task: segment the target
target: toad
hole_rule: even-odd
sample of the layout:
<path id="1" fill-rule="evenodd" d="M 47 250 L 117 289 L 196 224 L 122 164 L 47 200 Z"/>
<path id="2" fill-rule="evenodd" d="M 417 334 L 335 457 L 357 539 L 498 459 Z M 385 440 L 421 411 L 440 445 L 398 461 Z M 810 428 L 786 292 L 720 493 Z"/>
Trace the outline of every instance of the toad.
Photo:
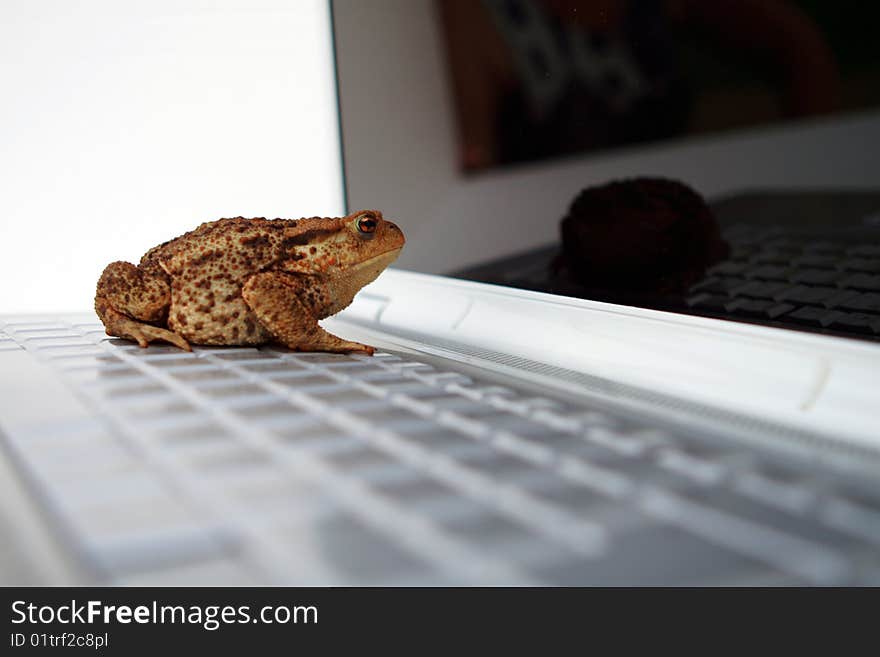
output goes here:
<path id="1" fill-rule="evenodd" d="M 149 250 L 136 266 L 127 262 L 113 262 L 105 268 L 97 284 L 95 308 L 109 335 L 135 340 L 142 348 L 159 339 L 189 351 L 191 345 L 260 345 L 275 341 L 293 350 L 373 354 L 374 348 L 334 336 L 317 323 L 347 307 L 361 288 L 372 281 L 400 254 L 406 240 L 401 230 L 376 210 L 364 210 L 339 218 L 273 219 L 235 217 L 204 223 L 194 230 Z"/>

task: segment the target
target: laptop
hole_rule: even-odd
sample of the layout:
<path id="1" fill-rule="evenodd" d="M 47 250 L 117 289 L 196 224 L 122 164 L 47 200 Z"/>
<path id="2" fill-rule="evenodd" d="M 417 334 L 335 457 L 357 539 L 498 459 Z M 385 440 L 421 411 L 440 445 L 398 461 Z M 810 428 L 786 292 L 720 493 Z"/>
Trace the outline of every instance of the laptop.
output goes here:
<path id="1" fill-rule="evenodd" d="M 160 343 L 146 348 L 107 335 L 83 298 L 83 313 L 5 314 L 0 321 L 0 509 L 7 532 L 0 569 L 3 584 L 231 585 L 872 585 L 880 575 L 880 444 L 877 429 L 879 344 L 863 331 L 802 331 L 780 324 L 723 320 L 688 300 L 720 294 L 701 285 L 735 275 L 713 269 L 685 295 L 682 309 L 615 302 L 548 289 L 544 266 L 533 266 L 553 247 L 558 218 L 581 187 L 610 179 L 661 172 L 687 181 L 711 197 L 756 187 L 855 187 L 870 206 L 878 169 L 864 144 L 880 133 L 880 116 L 871 113 L 545 162 L 465 176 L 456 172 L 455 118 L 444 66 L 443 29 L 433 2 L 337 3 L 324 14 L 327 41 L 332 24 L 339 100 L 328 108 L 340 121 L 347 208 L 378 207 L 401 225 L 409 241 L 398 265 L 359 293 L 350 307 L 322 324 L 333 333 L 377 347 L 375 356 L 291 352 L 281 348 L 197 347 L 190 354 Z M 724 302 L 760 299 L 729 289 Z M 763 248 L 779 235 L 762 234 L 752 241 Z M 363 48 L 363 33 L 382 48 Z M 840 261 L 874 256 L 846 253 Z"/>

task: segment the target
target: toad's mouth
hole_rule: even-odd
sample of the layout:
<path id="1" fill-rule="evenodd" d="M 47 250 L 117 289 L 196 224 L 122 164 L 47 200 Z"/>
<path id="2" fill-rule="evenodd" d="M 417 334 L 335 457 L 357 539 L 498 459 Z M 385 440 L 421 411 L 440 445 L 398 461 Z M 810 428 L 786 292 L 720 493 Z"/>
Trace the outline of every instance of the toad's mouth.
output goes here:
<path id="1" fill-rule="evenodd" d="M 351 267 L 348 274 L 353 283 L 359 288 L 364 286 L 375 280 L 399 255 L 403 247 L 397 247 L 365 260 Z"/>
<path id="2" fill-rule="evenodd" d="M 378 255 L 368 259 L 363 263 L 368 263 L 376 261 L 383 261 L 389 264 L 398 258 L 403 248 L 401 245 L 401 247 L 393 248 Z"/>
<path id="3" fill-rule="evenodd" d="M 386 268 L 397 259 L 401 252 L 403 247 L 398 247 L 372 257 L 355 266 L 356 269 L 365 269 L 369 270 L 378 269 L 377 274 Z"/>

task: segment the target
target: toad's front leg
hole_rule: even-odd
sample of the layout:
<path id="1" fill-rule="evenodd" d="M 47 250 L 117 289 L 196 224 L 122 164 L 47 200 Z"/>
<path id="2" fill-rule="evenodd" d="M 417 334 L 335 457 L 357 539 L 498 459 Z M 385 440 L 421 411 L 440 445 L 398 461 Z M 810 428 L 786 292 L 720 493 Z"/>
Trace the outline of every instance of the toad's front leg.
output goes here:
<path id="1" fill-rule="evenodd" d="M 112 263 L 105 268 L 98 282 L 95 300 L 95 310 L 105 326 L 106 334 L 136 340 L 141 347 L 146 347 L 150 341 L 161 340 L 169 342 L 187 351 L 192 350 L 186 340 L 174 332 L 148 323 L 160 321 L 165 318 L 170 302 L 170 287 L 163 275 L 146 273 L 131 263 L 119 261 Z"/>
<path id="2" fill-rule="evenodd" d="M 374 351 L 372 347 L 342 339 L 331 334 L 318 325 L 318 320 L 312 308 L 301 300 L 308 297 L 308 286 L 302 275 L 277 272 L 266 272 L 254 275 L 243 285 L 242 296 L 261 324 L 280 342 L 291 349 L 303 351 L 322 351 L 340 353 L 360 352 L 372 355 Z"/>

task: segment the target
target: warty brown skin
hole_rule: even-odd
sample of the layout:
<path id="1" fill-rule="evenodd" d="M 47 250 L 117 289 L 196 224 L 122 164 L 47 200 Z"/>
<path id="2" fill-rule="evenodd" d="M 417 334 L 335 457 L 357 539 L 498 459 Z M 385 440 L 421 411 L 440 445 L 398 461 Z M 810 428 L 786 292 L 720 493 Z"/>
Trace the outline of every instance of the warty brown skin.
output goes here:
<path id="1" fill-rule="evenodd" d="M 217 345 L 260 345 L 275 341 L 295 350 L 374 353 L 372 347 L 340 339 L 321 328 L 317 322 L 346 308 L 363 286 L 373 281 L 398 256 L 406 241 L 401 230 L 376 210 L 364 210 L 339 218 L 268 219 L 235 217 L 204 223 L 194 230 L 148 250 L 137 266 L 123 261 L 108 264 L 98 281 L 94 306 L 109 335 L 135 340 L 143 347 L 156 340 L 163 340 L 190 351 L 190 344 Z"/>

